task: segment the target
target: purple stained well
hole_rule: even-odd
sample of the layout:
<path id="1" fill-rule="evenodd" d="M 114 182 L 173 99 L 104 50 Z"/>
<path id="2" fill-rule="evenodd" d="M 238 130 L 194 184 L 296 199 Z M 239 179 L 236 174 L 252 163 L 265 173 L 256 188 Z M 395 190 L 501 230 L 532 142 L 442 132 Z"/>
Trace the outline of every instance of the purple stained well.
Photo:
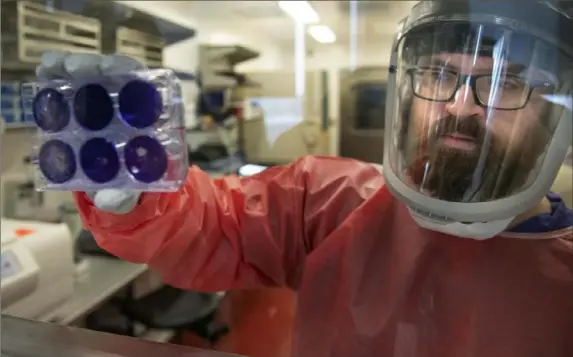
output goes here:
<path id="1" fill-rule="evenodd" d="M 114 119 L 114 109 L 112 100 L 104 87 L 98 84 L 87 84 L 78 89 L 75 93 L 73 107 L 75 117 L 79 125 L 90 131 L 98 131 L 103 129 Z"/>
<path id="2" fill-rule="evenodd" d="M 59 140 L 54 139 L 46 142 L 41 146 L 38 157 L 40 170 L 48 181 L 57 184 L 62 184 L 70 180 L 75 176 L 77 169 L 75 154 L 71 146 Z"/>
<path id="3" fill-rule="evenodd" d="M 46 132 L 56 132 L 60 131 L 66 127 L 70 120 L 70 110 L 66 100 L 62 94 L 58 90 L 51 88 L 45 88 L 38 93 L 34 98 L 32 105 L 34 119 L 40 129 Z"/>
<path id="4" fill-rule="evenodd" d="M 163 110 L 163 102 L 160 94 L 154 85 L 146 81 L 140 80 L 132 80 L 125 85 L 120 91 L 118 97 L 119 109 L 122 119 L 130 126 L 139 129 L 146 128 L 153 125 L 157 121 Z"/>
<path id="5" fill-rule="evenodd" d="M 119 172 L 120 168 L 119 156 L 113 143 L 103 138 L 96 137 L 89 140 L 84 143 L 80 150 L 80 165 L 86 176 L 95 183 L 106 183 L 114 179 Z"/>
<path id="6" fill-rule="evenodd" d="M 150 183 L 160 180 L 167 171 L 168 161 L 167 153 L 158 141 L 148 136 L 138 136 L 129 141 L 124 148 L 124 152 L 125 164 L 128 170 L 135 179 L 141 182 Z"/>

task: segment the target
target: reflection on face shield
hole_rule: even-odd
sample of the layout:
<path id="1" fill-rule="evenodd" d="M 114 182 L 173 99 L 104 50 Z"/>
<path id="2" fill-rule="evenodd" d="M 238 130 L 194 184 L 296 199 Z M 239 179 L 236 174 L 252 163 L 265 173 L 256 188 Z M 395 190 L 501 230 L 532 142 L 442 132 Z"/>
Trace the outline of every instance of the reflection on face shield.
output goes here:
<path id="1" fill-rule="evenodd" d="M 400 171 L 404 181 L 413 188 L 432 197 L 451 202 L 481 202 L 509 196 L 524 188 L 534 178 L 555 129 L 550 119 L 553 106 L 544 98 L 555 93 L 558 86 L 557 76 L 537 66 L 542 59 L 533 50 L 528 57 L 510 55 L 509 36 L 494 38 L 476 38 L 466 32 L 467 37 L 460 36 L 460 29 L 449 28 L 456 35 L 447 39 L 439 32 L 403 49 L 403 60 L 399 68 L 399 79 L 403 85 L 398 108 L 401 117 L 398 148 L 401 152 Z M 544 50 L 533 45 L 531 49 Z M 517 57 L 521 61 L 513 62 Z"/>

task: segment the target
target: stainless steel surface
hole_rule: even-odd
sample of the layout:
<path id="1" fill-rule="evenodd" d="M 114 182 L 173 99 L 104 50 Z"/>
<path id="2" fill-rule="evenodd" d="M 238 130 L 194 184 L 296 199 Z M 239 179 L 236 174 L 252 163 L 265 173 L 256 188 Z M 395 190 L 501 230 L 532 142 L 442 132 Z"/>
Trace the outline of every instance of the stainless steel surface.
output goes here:
<path id="1" fill-rule="evenodd" d="M 115 259 L 99 257 L 85 257 L 89 264 L 88 272 L 76 282 L 73 296 L 64 305 L 39 319 L 45 321 L 55 322 L 61 324 L 69 324 L 84 316 L 92 311 L 121 289 L 126 286 L 142 274 L 147 271 L 147 266 L 143 265 L 135 264 Z"/>
<path id="2" fill-rule="evenodd" d="M 2 315 L 1 322 L 1 357 L 158 357 L 230 357 L 235 355 L 180 346 L 176 345 L 150 342 L 138 339 L 47 323 L 25 320 Z"/>
<path id="3" fill-rule="evenodd" d="M 347 69 L 340 72 L 340 125 L 339 152 L 340 156 L 353 158 L 367 162 L 382 163 L 384 140 L 385 94 L 378 99 L 371 96 L 385 91 L 388 69 L 384 67 L 362 67 L 352 71 Z"/>

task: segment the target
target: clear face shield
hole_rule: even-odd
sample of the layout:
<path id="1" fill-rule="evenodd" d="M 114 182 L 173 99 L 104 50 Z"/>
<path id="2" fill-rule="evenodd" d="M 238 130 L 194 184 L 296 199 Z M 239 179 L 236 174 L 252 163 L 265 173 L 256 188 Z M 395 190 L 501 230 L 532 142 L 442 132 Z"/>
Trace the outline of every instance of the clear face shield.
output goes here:
<path id="1" fill-rule="evenodd" d="M 572 113 L 570 104 L 572 76 L 572 61 L 553 46 L 533 36 L 495 25 L 446 22 L 409 31 L 400 42 L 397 49 L 396 85 L 393 114 L 388 158 L 393 172 L 408 187 L 426 196 L 449 202 L 486 202 L 511 196 L 529 187 L 538 175 L 559 122 L 565 112 Z"/>

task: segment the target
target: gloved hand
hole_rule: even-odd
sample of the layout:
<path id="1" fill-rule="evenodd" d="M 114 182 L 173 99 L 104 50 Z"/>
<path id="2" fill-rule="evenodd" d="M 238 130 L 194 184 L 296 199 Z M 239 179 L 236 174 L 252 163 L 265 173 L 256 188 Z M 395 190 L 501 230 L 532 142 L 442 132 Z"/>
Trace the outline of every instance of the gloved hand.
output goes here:
<path id="1" fill-rule="evenodd" d="M 99 55 L 78 53 L 72 54 L 66 52 L 56 51 L 44 53 L 41 60 L 41 64 L 36 68 L 36 74 L 39 80 L 68 79 L 105 75 L 122 74 L 131 71 L 145 69 L 145 66 L 139 62 L 129 57 L 120 55 L 104 56 Z M 137 204 L 141 193 L 137 191 L 110 189 L 105 189 L 97 192 L 87 192 L 88 196 L 92 199 L 96 207 L 103 211 L 118 214 L 125 214 L 131 211 Z"/>

